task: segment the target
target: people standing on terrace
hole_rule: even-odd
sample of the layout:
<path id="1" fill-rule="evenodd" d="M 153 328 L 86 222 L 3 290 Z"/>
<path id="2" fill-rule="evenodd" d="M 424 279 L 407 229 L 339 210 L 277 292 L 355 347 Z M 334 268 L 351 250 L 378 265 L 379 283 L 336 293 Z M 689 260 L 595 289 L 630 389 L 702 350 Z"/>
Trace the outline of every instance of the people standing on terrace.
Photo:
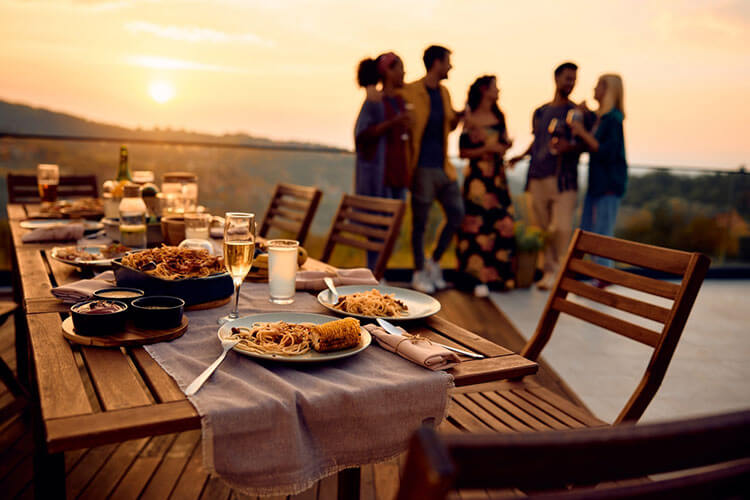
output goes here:
<path id="1" fill-rule="evenodd" d="M 486 75 L 476 79 L 469 89 L 464 127 L 460 139 L 460 157 L 470 159 L 464 181 L 463 196 L 466 215 L 458 232 L 457 251 L 459 271 L 471 277 L 474 284 L 474 294 L 478 297 L 487 297 L 489 293 L 488 283 L 498 283 L 502 289 L 513 276 L 511 260 L 515 252 L 513 209 L 504 168 L 503 156 L 512 143 L 508 136 L 505 118 L 497 103 L 499 92 L 495 76 Z"/>
<path id="2" fill-rule="evenodd" d="M 524 153 L 510 160 L 512 166 L 527 155 L 531 155 L 527 176 L 526 188 L 531 198 L 531 220 L 550 236 L 544 252 L 543 276 L 536 286 L 541 289 L 548 289 L 552 286 L 572 234 L 573 219 L 577 198 L 577 167 L 582 148 L 574 140 L 567 122 L 581 120 L 588 129 L 594 118 L 576 113 L 577 105 L 568 98 L 576 83 L 577 65 L 566 61 L 554 70 L 555 94 L 552 101 L 534 110 L 532 121 L 533 141 Z"/>
<path id="3" fill-rule="evenodd" d="M 451 68 L 450 51 L 444 47 L 432 45 L 426 49 L 423 56 L 426 72 L 426 76 L 405 86 L 403 95 L 411 107 L 412 122 L 409 137 L 409 147 L 408 168 L 411 180 L 412 242 L 415 271 L 411 285 L 418 290 L 428 293 L 447 287 L 439 265 L 439 261 L 463 220 L 464 210 L 460 191 L 456 181 L 456 172 L 447 155 L 447 138 L 449 133 L 455 129 L 462 117 L 463 112 L 456 112 L 452 106 L 449 92 L 440 82 L 446 79 Z M 424 235 L 430 208 L 436 199 L 442 207 L 445 215 L 444 224 L 430 259 L 425 262 Z"/>
<path id="4" fill-rule="evenodd" d="M 355 174 L 355 190 L 356 194 L 405 200 L 408 184 L 407 161 L 407 148 L 409 115 L 406 111 L 404 98 L 397 92 L 404 86 L 404 67 L 401 59 L 391 51 L 379 56 L 375 59 L 368 58 L 360 62 L 357 76 L 359 85 L 366 89 L 366 98 L 359 113 L 355 126 L 356 169 Z M 378 256 L 378 252 L 368 252 L 367 256 L 368 268 L 374 269 Z M 377 88 L 378 83 L 382 83 L 382 91 Z"/>
<path id="5" fill-rule="evenodd" d="M 584 202 L 581 229 L 608 236 L 613 236 L 618 208 L 627 184 L 627 165 L 623 130 L 624 110 L 624 95 L 622 78 L 616 74 L 605 74 L 600 77 L 594 91 L 594 98 L 599 104 L 596 114 L 597 119 L 592 132 L 587 131 L 579 122 L 571 123 L 572 135 L 580 137 L 589 153 L 588 186 Z M 603 265 L 612 266 L 611 260 L 595 256 L 595 261 Z M 597 281 L 598 286 L 604 285 Z M 585 108 L 585 101 L 581 106 Z"/>

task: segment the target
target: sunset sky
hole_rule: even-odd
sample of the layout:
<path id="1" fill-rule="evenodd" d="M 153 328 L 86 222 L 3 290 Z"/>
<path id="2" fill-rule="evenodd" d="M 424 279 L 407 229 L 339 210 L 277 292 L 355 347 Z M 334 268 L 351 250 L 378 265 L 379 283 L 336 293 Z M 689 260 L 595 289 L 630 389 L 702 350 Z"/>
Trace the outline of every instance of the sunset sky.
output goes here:
<path id="1" fill-rule="evenodd" d="M 490 73 L 499 76 L 500 98 L 515 145 L 512 154 L 524 149 L 530 141 L 530 116 L 534 108 L 553 97 L 552 69 L 565 59 L 577 62 L 581 68 L 573 98 L 593 104 L 592 91 L 599 73 L 619 72 L 625 81 L 626 139 L 630 163 L 735 168 L 750 161 L 750 1 L 608 1 L 524 2 L 489 0 L 470 1 L 386 1 L 125 0 L 95 1 L 0 0 L 0 99 L 68 112 L 94 120 L 131 126 L 182 128 L 213 133 L 240 132 L 278 139 L 311 141 L 352 148 L 352 127 L 364 94 L 355 84 L 355 66 L 361 58 L 392 49 L 404 58 L 408 81 L 423 76 L 422 50 L 433 42 L 451 48 L 454 68 L 447 83 L 456 109 L 463 108 L 469 84 L 479 75 Z M 458 135 L 451 138 L 454 151 Z"/>

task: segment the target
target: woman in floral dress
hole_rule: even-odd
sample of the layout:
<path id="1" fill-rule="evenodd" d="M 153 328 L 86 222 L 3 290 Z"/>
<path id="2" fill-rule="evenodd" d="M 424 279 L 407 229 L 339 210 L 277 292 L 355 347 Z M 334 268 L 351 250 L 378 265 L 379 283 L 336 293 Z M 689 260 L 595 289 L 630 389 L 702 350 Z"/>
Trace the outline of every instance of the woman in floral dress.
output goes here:
<path id="1" fill-rule="evenodd" d="M 460 138 L 460 156 L 470 160 L 464 180 L 463 193 L 466 215 L 458 234 L 457 254 L 460 270 L 474 281 L 474 294 L 479 297 L 489 296 L 489 284 L 495 283 L 502 288 L 508 287 L 513 276 L 511 261 L 515 251 L 513 208 L 503 164 L 503 156 L 512 143 L 508 138 L 504 116 L 497 104 L 499 92 L 495 76 L 482 76 L 473 83 L 468 93 L 468 107 L 470 113 L 465 120 L 463 133 Z"/>

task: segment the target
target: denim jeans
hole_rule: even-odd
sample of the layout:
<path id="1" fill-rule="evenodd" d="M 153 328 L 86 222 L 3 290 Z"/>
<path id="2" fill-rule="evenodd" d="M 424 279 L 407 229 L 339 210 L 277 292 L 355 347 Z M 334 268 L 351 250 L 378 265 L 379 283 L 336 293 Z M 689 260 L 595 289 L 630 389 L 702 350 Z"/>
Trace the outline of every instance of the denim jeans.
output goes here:
<path id="1" fill-rule="evenodd" d="M 433 202 L 437 200 L 440 204 L 445 214 L 445 222 L 440 233 L 437 244 L 432 255 L 432 260 L 439 261 L 462 222 L 464 217 L 464 209 L 463 200 L 457 182 L 450 179 L 442 168 L 430 168 L 418 167 L 414 175 L 411 202 L 413 220 L 412 225 L 412 246 L 415 269 L 421 271 L 424 267 L 425 258 L 424 253 L 424 234 L 426 229 L 429 212 Z"/>
<path id="2" fill-rule="evenodd" d="M 621 197 L 609 194 L 596 197 L 587 194 L 585 197 L 581 225 L 581 229 L 602 235 L 609 236 L 613 236 L 613 233 Z M 594 257 L 593 261 L 604 266 L 612 267 L 612 261 L 608 259 L 600 257 Z"/>

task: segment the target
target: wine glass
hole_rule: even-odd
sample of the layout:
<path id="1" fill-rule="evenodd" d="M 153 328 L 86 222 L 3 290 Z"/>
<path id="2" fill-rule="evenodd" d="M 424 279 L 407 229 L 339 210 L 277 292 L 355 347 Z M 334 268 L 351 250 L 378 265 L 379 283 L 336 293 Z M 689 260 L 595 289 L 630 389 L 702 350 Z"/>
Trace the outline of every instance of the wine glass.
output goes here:
<path id="1" fill-rule="evenodd" d="M 228 212 L 225 216 L 224 237 L 224 260 L 226 269 L 233 279 L 234 287 L 234 307 L 232 312 L 218 320 L 220 325 L 239 318 L 238 307 L 240 287 L 251 268 L 254 257 L 256 233 L 255 213 Z"/>

